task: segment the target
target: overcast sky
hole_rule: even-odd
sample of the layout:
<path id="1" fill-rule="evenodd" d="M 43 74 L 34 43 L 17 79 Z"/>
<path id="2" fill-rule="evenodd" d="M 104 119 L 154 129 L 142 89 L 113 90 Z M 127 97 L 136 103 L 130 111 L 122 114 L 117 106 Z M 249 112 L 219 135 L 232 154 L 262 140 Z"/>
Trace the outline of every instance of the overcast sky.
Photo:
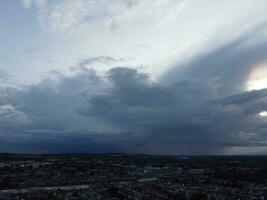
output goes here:
<path id="1" fill-rule="evenodd" d="M 267 35 L 267 0 L 226 0 L 222 1 L 206 0 L 37 0 L 1 0 L 0 8 L 0 152 L 37 153 L 64 152 L 116 152 L 166 154 L 267 154 Z"/>

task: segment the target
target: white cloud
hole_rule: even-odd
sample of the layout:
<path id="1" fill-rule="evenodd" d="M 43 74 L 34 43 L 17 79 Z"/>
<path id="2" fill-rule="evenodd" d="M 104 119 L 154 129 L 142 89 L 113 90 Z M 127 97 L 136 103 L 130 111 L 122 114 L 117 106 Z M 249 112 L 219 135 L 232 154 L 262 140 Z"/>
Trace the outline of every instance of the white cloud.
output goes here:
<path id="1" fill-rule="evenodd" d="M 50 3 L 48 8 L 42 11 L 39 18 L 41 23 L 45 30 L 58 31 L 64 31 L 70 28 L 74 28 L 79 25 L 89 24 L 100 20 L 101 24 L 109 26 L 111 29 L 114 28 L 116 23 L 120 23 L 126 20 L 128 21 L 145 19 L 146 20 L 150 18 L 152 23 L 156 23 L 158 26 L 162 26 L 162 24 L 166 23 L 170 20 L 177 17 L 182 10 L 189 1 L 190 0 L 182 0 L 178 1 L 170 0 L 162 1 L 140 0 L 135 1 L 127 0 L 115 0 L 111 3 L 107 1 L 103 0 L 65 0 L 63 1 L 59 1 L 56 3 Z"/>
<path id="2" fill-rule="evenodd" d="M 61 1 L 57 4 L 52 5 L 47 9 L 42 11 L 39 17 L 39 20 L 43 28 L 47 30 L 56 31 L 65 31 L 65 30 L 79 22 L 93 10 L 95 2 L 89 1 L 86 3 L 82 0 L 72 1 L 69 0 L 65 1 Z"/>
<path id="3" fill-rule="evenodd" d="M 33 6 L 39 9 L 44 8 L 46 6 L 47 2 L 46 0 L 22 0 L 23 7 L 28 9 L 29 8 L 33 7 Z"/>
<path id="4" fill-rule="evenodd" d="M 5 105 L 0 105 L 0 117 L 1 123 L 9 121 L 10 122 L 18 124 L 21 123 L 26 123 L 30 121 L 29 117 L 24 113 L 16 109 L 13 105 L 9 104 L 3 104 Z"/>
<path id="5" fill-rule="evenodd" d="M 22 0 L 23 7 L 26 8 L 30 8 L 32 5 L 32 0 Z"/>
<path id="6" fill-rule="evenodd" d="M 35 0 L 35 2 L 34 2 L 36 7 L 38 8 L 42 8 L 46 6 L 47 3 L 46 0 Z"/>
<path id="7" fill-rule="evenodd" d="M 144 70 L 151 75 L 153 79 L 159 79 L 172 65 L 182 66 L 191 60 L 196 58 L 202 54 L 206 54 L 238 38 L 248 31 L 253 29 L 267 19 L 265 8 L 266 4 L 266 0 L 256 0 L 252 2 L 248 0 L 224 1 L 215 2 L 211 0 L 205 0 L 201 2 L 190 0 L 117 0 L 111 1 L 105 0 L 59 0 L 55 1 L 47 1 L 45 6 L 38 10 L 38 23 L 44 33 L 40 34 L 50 39 L 53 38 L 52 45 L 44 45 L 37 48 L 44 48 L 44 55 L 58 62 L 56 67 L 46 63 L 41 64 L 36 61 L 31 62 L 31 58 L 26 58 L 30 65 L 36 65 L 30 67 L 37 72 L 37 65 L 40 66 L 38 70 L 55 70 L 66 70 L 66 66 L 72 66 L 79 58 L 88 57 L 108 56 L 118 58 L 132 57 L 133 59 L 124 64 L 128 66 L 144 66 Z M 265 35 L 261 38 L 257 37 L 255 42 L 260 42 L 267 37 Z M 28 6 L 33 4 L 33 0 L 24 0 Z M 98 70 L 103 68 L 90 65 L 89 67 Z M 28 77 L 27 74 L 22 77 Z M 44 41 L 42 37 L 40 41 Z M 104 66 L 104 70 L 108 69 Z"/>

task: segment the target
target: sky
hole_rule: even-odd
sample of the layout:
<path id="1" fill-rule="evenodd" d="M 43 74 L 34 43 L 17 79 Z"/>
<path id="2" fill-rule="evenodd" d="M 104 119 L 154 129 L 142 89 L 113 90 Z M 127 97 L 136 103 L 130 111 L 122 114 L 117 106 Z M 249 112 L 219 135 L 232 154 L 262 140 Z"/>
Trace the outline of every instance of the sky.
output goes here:
<path id="1" fill-rule="evenodd" d="M 204 0 L 97 0 L 1 0 L 0 6 L 0 152 L 21 153 L 95 152 L 120 152 L 144 154 L 201 155 L 267 155 L 267 0 L 226 0 L 222 1 Z"/>

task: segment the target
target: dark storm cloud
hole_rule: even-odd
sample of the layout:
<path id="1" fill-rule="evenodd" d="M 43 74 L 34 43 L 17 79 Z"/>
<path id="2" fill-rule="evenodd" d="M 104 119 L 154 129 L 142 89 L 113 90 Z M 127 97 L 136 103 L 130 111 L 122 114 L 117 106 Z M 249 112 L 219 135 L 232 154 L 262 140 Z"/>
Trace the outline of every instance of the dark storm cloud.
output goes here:
<path id="1" fill-rule="evenodd" d="M 246 104 L 257 101 L 261 100 L 267 97 L 267 89 L 264 89 L 260 90 L 254 90 L 249 92 L 245 92 L 237 95 L 227 97 L 218 101 L 218 103 L 221 103 L 225 105 L 229 105 L 234 104 L 239 105 Z"/>
<path id="2" fill-rule="evenodd" d="M 265 61 L 267 53 L 267 42 L 253 43 L 254 39 L 262 32 L 262 27 L 256 31 L 251 32 L 224 46 L 194 60 L 183 67 L 179 66 L 167 73 L 162 82 L 152 82 L 148 74 L 125 67 L 117 67 L 110 70 L 103 76 L 98 75 L 95 71 L 86 69 L 85 65 L 89 65 L 93 62 L 121 62 L 116 59 L 108 57 L 99 57 L 82 61 L 77 68 L 73 69 L 74 75 L 66 76 L 60 73 L 52 73 L 56 75 L 44 81 L 39 84 L 9 93 L 4 91 L 1 96 L 3 102 L 0 106 L 0 120 L 6 123 L 0 123 L 0 128 L 2 139 L 2 151 L 10 149 L 15 145 L 18 151 L 54 151 L 77 152 L 81 151 L 110 152 L 156 153 L 179 154 L 222 154 L 234 147 L 246 148 L 251 147 L 265 147 L 267 126 L 266 120 L 257 114 L 267 108 L 267 94 L 266 89 L 257 91 L 243 92 L 248 76 L 257 64 Z M 6 126 L 13 122 L 13 126 Z"/>
<path id="3" fill-rule="evenodd" d="M 129 131 L 134 133 L 130 142 L 136 142 L 139 146 L 139 150 L 146 152 L 169 153 L 222 153 L 225 147 L 235 146 L 260 145 L 263 138 L 257 138 L 249 137 L 249 133 L 262 130 L 255 125 L 253 120 L 258 119 L 257 112 L 247 112 L 251 106 L 238 106 L 225 104 L 223 99 L 215 103 L 210 101 L 214 95 L 211 81 L 209 85 L 205 81 L 189 80 L 180 80 L 170 86 L 166 86 L 150 83 L 148 77 L 134 69 L 121 68 L 111 69 L 107 77 L 113 86 L 102 94 L 91 98 L 89 101 L 89 108 L 80 113 L 84 116 L 93 116 L 118 125 Z M 255 96 L 253 92 L 226 98 L 233 99 L 239 99 L 238 96 Z M 259 95 L 258 98 L 264 98 L 266 95 Z M 263 107 L 258 108 L 263 110 Z"/>
<path id="4" fill-rule="evenodd" d="M 178 116 L 182 114 L 185 118 L 187 112 L 193 112 L 197 106 L 205 101 L 207 94 L 208 96 L 209 91 L 202 92 L 204 95 L 196 101 L 193 97 L 200 96 L 199 92 L 202 85 L 194 80 L 182 80 L 173 85 L 168 87 L 157 84 L 150 83 L 147 74 L 139 73 L 136 69 L 121 68 L 115 68 L 109 71 L 108 78 L 112 87 L 103 92 L 103 94 L 97 95 L 89 99 L 89 109 L 80 112 L 85 115 L 100 117 L 125 126 L 141 126 L 146 124 L 162 122 L 163 120 L 169 121 L 174 115 Z"/>
<path id="5" fill-rule="evenodd" d="M 265 99 L 264 90 L 255 95 L 255 91 L 215 100 L 216 94 L 213 87 L 214 83 L 195 79 L 181 79 L 168 86 L 151 82 L 147 74 L 141 73 L 134 69 L 120 67 L 112 69 L 107 73 L 107 80 L 98 76 L 93 72 L 82 71 L 73 77 L 63 77 L 55 83 L 46 81 L 23 92 L 18 92 L 11 97 L 12 111 L 29 117 L 30 121 L 16 125 L 16 128 L 5 128 L 6 134 L 11 134 L 5 143 L 16 144 L 18 150 L 26 149 L 27 146 L 42 152 L 46 149 L 50 151 L 111 151 L 116 152 L 120 151 L 144 153 L 197 153 L 218 154 L 223 153 L 226 148 L 234 146 L 261 146 L 262 142 L 266 139 L 263 133 L 265 129 L 264 124 L 255 112 L 249 112 L 252 102 L 257 102 L 258 109 L 263 109 L 263 101 L 258 102 Z M 101 84 L 105 85 L 101 90 L 97 89 Z M 104 127 L 108 128 L 104 131 L 97 131 Z M 260 133 L 251 136 L 250 133 Z"/>
<path id="6" fill-rule="evenodd" d="M 105 133 L 96 132 L 85 130 L 74 131 L 66 130 L 44 130 L 28 130 L 19 134 L 13 135 L 8 136 L 10 137 L 3 137 L 0 143 L 0 151 L 6 151 L 7 147 L 9 147 L 10 151 L 15 152 L 38 153 L 71 152 L 69 153 L 80 152 L 121 152 L 125 145 L 123 139 L 114 139 L 114 135 Z M 109 140 L 111 137 L 113 141 L 118 141 L 112 144 Z"/>

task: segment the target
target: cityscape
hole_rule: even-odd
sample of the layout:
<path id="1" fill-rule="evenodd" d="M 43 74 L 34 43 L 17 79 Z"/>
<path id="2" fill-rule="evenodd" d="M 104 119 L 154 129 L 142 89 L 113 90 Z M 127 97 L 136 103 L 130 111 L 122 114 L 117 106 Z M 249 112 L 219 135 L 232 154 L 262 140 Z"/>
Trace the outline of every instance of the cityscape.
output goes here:
<path id="1" fill-rule="evenodd" d="M 76 200 L 80 199 L 85 200 L 162 200 L 167 199 L 176 200 L 266 200 L 267 190 L 266 184 L 267 180 L 267 157 L 259 156 L 171 156 L 118 154 L 65 154 L 29 155 L 1 154 L 0 171 L 0 200 Z"/>
<path id="2" fill-rule="evenodd" d="M 0 0 L 0 200 L 267 200 L 267 0 Z"/>

